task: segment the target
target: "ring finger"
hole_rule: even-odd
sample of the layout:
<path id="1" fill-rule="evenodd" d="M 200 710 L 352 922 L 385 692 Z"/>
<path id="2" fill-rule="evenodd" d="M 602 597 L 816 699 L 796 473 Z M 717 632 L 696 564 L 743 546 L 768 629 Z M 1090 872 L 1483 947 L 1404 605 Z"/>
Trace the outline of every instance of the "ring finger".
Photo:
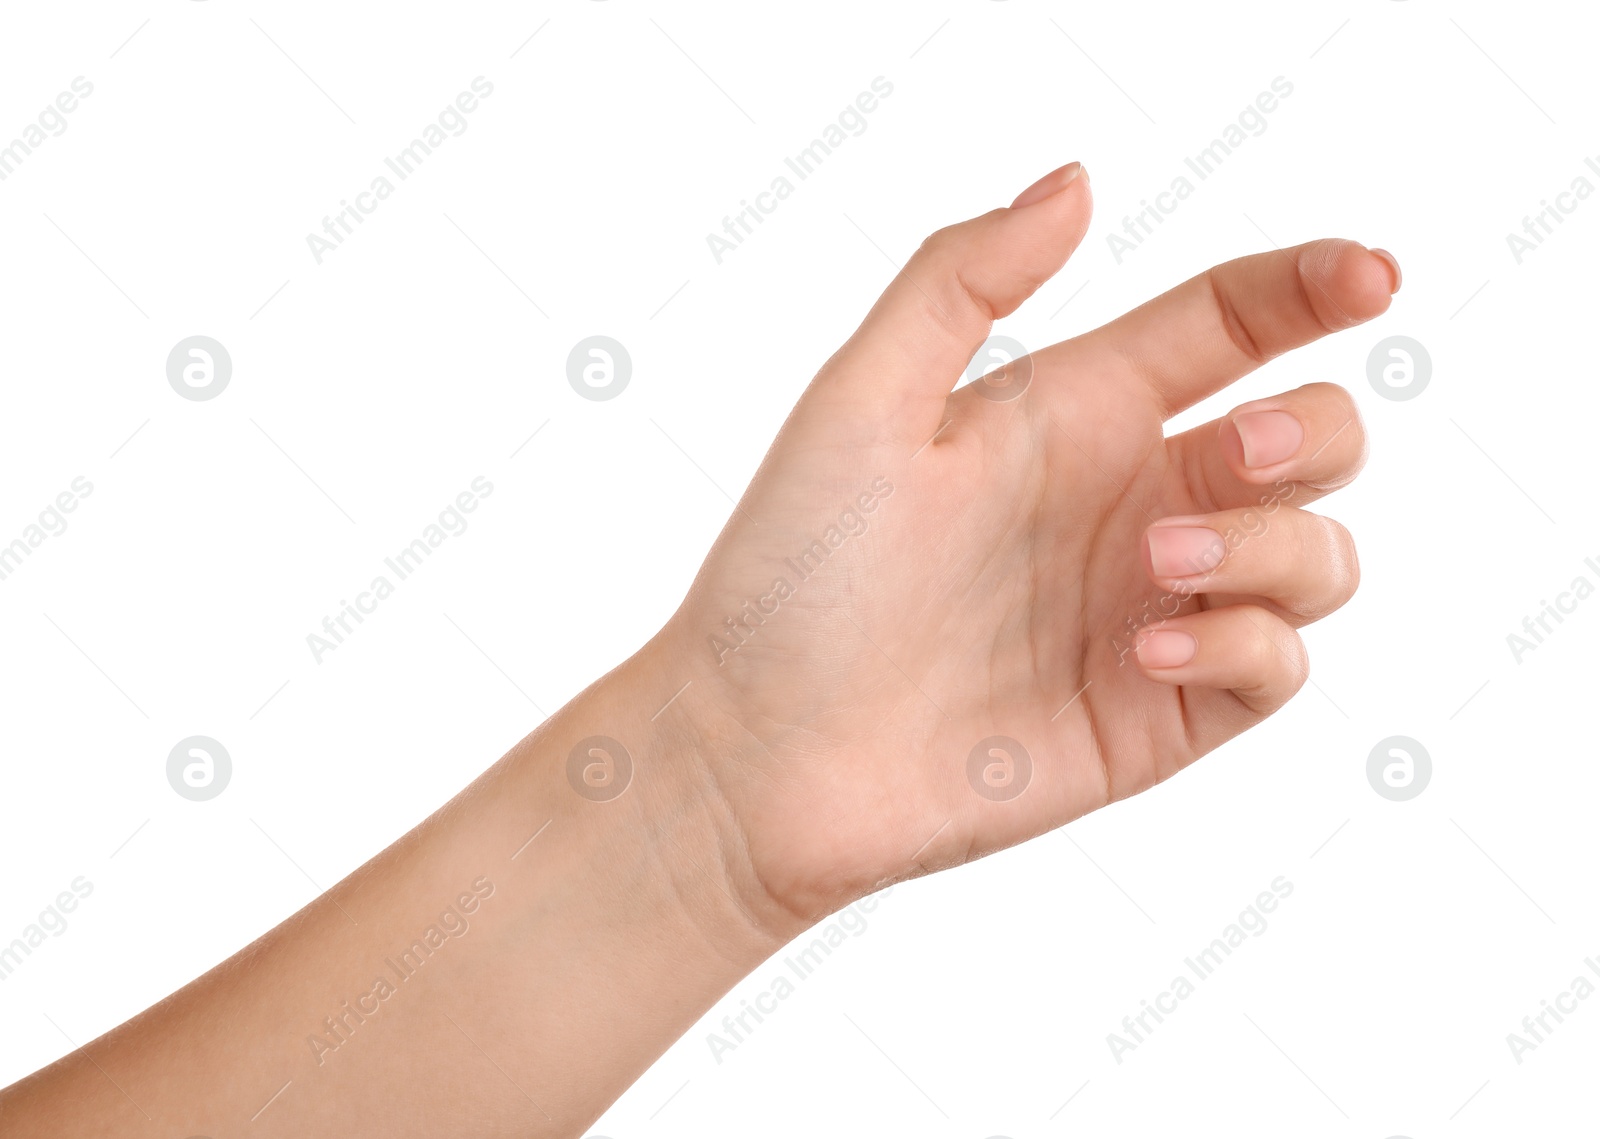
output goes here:
<path id="1" fill-rule="evenodd" d="M 1344 606 L 1359 584 L 1359 566 L 1351 534 L 1335 520 L 1274 502 L 1248 508 L 1161 519 L 1145 531 L 1144 556 L 1146 572 L 1159 588 L 1185 596 L 1204 594 L 1208 607 L 1250 598 L 1265 602 L 1290 624 L 1299 628 Z"/>

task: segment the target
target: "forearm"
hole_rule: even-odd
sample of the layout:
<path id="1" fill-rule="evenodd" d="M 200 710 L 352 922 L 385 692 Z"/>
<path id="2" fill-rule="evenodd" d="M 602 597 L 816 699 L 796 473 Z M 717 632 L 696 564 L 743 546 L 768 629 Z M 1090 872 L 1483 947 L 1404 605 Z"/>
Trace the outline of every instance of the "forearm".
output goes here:
<path id="1" fill-rule="evenodd" d="M 577 1135 L 727 989 L 779 946 L 760 891 L 741 868 L 736 834 L 694 756 L 696 725 L 684 706 L 651 718 L 677 687 L 642 654 L 577 698 L 448 804 L 361 869 L 248 948 L 128 1023 L 0 1094 L 0 1127 L 8 1136 L 222 1134 L 250 1125 L 254 1134 L 457 1134 L 468 1120 L 476 1135 Z M 579 740 L 599 734 L 625 742 L 635 768 L 626 791 L 608 802 L 584 797 L 568 780 L 568 754 Z"/>

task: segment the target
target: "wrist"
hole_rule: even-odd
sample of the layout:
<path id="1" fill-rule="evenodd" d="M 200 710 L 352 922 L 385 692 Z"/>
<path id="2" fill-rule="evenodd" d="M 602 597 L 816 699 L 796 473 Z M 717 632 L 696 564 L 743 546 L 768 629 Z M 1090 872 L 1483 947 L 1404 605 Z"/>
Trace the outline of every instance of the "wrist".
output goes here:
<path id="1" fill-rule="evenodd" d="M 572 700 L 512 753 L 523 776 L 534 784 L 523 793 L 551 806 L 550 820 L 577 835 L 575 869 L 598 898 L 630 901 L 627 921 L 661 925 L 660 935 L 682 938 L 709 952 L 727 988 L 810 925 L 770 892 L 752 864 L 745 829 L 724 794 L 711 757 L 724 754 L 737 732 L 724 715 L 699 698 L 691 675 L 683 675 L 683 659 L 652 643 Z"/>

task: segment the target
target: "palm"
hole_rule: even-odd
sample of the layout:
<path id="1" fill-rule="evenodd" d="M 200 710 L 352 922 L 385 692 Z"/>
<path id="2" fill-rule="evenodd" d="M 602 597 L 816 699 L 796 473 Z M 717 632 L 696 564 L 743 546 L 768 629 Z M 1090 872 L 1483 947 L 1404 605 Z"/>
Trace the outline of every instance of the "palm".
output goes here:
<path id="1" fill-rule="evenodd" d="M 1218 487 L 1217 425 L 1165 440 L 1162 419 L 1173 410 L 1131 366 L 1114 338 L 1148 328 L 1144 309 L 1100 331 L 1034 354 L 1032 382 L 1019 398 L 995 402 L 968 388 L 884 409 L 852 390 L 853 370 L 869 371 L 874 324 L 897 318 L 893 287 L 854 339 L 824 370 L 797 409 L 674 623 L 689 641 L 699 637 L 707 691 L 736 714 L 716 770 L 764 883 L 789 907 L 813 917 L 883 882 L 950 865 L 1017 842 L 1154 784 L 1256 721 L 1271 709 L 1235 690 L 1177 684 L 1148 676 L 1132 650 L 1142 628 L 1203 609 L 1201 597 L 1179 600 L 1145 572 L 1144 533 L 1155 520 L 1253 504 L 1268 486 Z M 1301 343 L 1308 313 L 1284 318 L 1280 339 Z M 1188 285 L 1156 304 L 1192 304 Z M 1234 377 L 1199 376 L 1200 393 Z M 1237 337 L 1212 352 L 1238 356 Z M 1284 611 L 1263 595 L 1258 613 Z"/>

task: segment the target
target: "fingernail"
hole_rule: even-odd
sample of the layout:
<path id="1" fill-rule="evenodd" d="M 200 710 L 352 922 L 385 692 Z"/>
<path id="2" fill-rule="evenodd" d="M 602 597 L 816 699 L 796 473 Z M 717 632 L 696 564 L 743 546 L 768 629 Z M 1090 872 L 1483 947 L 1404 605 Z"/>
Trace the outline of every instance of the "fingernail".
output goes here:
<path id="1" fill-rule="evenodd" d="M 1242 443 L 1244 466 L 1255 469 L 1271 466 L 1291 458 L 1299 449 L 1304 441 L 1304 429 L 1298 420 L 1287 412 L 1272 410 L 1244 413 L 1234 416 L 1233 422 Z"/>
<path id="2" fill-rule="evenodd" d="M 1086 173 L 1081 163 L 1072 162 L 1046 175 L 1024 190 L 1010 206 L 1014 209 L 1024 207 L 1041 201 L 1061 191 L 1081 174 Z"/>
<path id="3" fill-rule="evenodd" d="M 1158 630 L 1149 634 L 1137 648 L 1137 654 L 1141 664 L 1150 669 L 1174 668 L 1187 664 L 1195 656 L 1198 646 L 1196 638 L 1188 632 L 1172 630 Z"/>
<path id="4" fill-rule="evenodd" d="M 1395 256 L 1386 250 L 1379 248 L 1373 248 L 1368 251 L 1377 256 L 1387 264 L 1391 275 L 1391 286 L 1390 291 L 1391 295 L 1397 293 L 1401 287 L 1402 281 L 1402 274 L 1400 266 Z"/>
<path id="5" fill-rule="evenodd" d="M 1216 531 L 1205 527 L 1156 525 L 1147 530 L 1146 537 L 1153 574 L 1163 578 L 1183 578 L 1210 572 L 1221 563 L 1225 555 L 1225 547 L 1221 537 Z"/>

